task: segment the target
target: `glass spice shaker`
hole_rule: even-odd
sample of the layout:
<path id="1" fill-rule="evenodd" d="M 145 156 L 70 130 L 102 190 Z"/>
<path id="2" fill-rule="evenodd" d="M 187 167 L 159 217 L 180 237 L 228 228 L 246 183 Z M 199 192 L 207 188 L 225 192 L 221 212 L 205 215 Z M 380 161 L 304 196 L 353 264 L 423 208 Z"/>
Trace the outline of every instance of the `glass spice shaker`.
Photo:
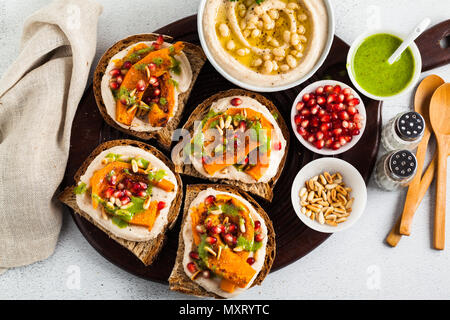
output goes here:
<path id="1" fill-rule="evenodd" d="M 425 128 L 425 122 L 422 116 L 416 112 L 413 111 L 409 112 L 404 112 L 399 114 L 393 118 L 383 127 L 381 139 L 383 146 L 387 151 L 400 150 L 412 150 L 416 148 L 423 136 Z"/>
<path id="2" fill-rule="evenodd" d="M 408 185 L 415 176 L 417 167 L 417 161 L 415 156 L 410 150 L 400 150 L 398 151 L 393 151 L 381 157 L 378 161 L 375 168 L 375 181 L 380 188 L 390 191 L 397 190 Z"/>

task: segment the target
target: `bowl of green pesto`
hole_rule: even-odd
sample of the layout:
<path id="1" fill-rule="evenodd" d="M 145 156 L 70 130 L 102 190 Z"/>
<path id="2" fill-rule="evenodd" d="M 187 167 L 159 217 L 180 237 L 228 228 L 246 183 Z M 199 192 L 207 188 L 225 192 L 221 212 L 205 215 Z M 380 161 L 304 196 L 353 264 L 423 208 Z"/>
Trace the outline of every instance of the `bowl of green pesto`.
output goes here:
<path id="1" fill-rule="evenodd" d="M 355 40 L 350 49 L 347 58 L 347 68 L 351 81 L 360 92 L 370 98 L 378 100 L 386 100 L 407 92 L 418 82 L 422 67 L 422 62 L 420 53 L 415 43 L 411 44 L 393 64 L 389 64 L 387 60 L 400 45 L 403 41 L 402 37 L 390 31 L 374 31 L 361 35 Z"/>

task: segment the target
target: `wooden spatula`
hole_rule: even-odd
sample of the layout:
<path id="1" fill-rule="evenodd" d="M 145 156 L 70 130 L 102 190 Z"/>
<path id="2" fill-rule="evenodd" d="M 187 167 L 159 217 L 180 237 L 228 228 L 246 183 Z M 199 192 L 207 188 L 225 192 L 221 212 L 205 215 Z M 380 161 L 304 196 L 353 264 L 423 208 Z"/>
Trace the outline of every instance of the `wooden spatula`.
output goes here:
<path id="1" fill-rule="evenodd" d="M 431 127 L 429 119 L 429 106 L 432 96 L 436 89 L 444 83 L 444 80 L 435 75 L 431 75 L 422 80 L 416 91 L 415 98 L 415 111 L 421 114 L 425 121 L 425 129 L 423 137 L 417 149 L 416 155 L 417 161 L 417 171 L 416 175 L 410 184 L 406 198 L 404 208 L 402 213 L 386 239 L 387 243 L 395 247 L 400 240 L 402 235 L 409 235 L 412 221 L 414 214 L 421 202 L 434 177 L 435 159 L 434 157 L 426 172 L 422 178 L 422 173 L 428 144 L 431 134 Z"/>
<path id="2" fill-rule="evenodd" d="M 447 158 L 450 152 L 450 83 L 447 83 L 440 86 L 435 92 L 432 97 L 430 105 L 430 121 L 436 137 L 437 143 L 437 152 L 438 156 L 437 171 L 436 200 L 433 244 L 435 249 L 443 250 L 445 246 L 445 221 L 446 199 L 446 182 Z"/>

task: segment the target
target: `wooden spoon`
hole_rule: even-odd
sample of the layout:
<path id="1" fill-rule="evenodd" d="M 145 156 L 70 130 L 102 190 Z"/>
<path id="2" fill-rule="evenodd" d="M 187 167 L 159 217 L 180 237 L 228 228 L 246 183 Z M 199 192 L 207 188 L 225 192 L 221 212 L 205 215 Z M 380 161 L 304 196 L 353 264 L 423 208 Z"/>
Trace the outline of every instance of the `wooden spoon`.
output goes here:
<path id="1" fill-rule="evenodd" d="M 435 216 L 434 233 L 433 244 L 435 249 L 443 250 L 445 246 L 445 221 L 446 199 L 446 182 L 447 158 L 450 152 L 450 83 L 447 83 L 440 86 L 435 92 L 432 97 L 430 105 L 430 121 L 436 137 L 437 143 L 437 152 L 438 156 L 437 169 L 436 199 Z"/>
<path id="2" fill-rule="evenodd" d="M 422 178 L 422 172 L 428 144 L 431 134 L 431 125 L 429 119 L 429 106 L 431 98 L 436 89 L 444 83 L 444 80 L 436 75 L 431 75 L 422 80 L 416 91 L 415 98 L 415 111 L 422 115 L 425 121 L 425 128 L 423 137 L 417 149 L 416 156 L 418 165 L 416 175 L 410 183 L 404 206 L 403 212 L 400 216 L 386 239 L 387 243 L 395 247 L 400 240 L 402 235 L 409 235 L 413 216 L 421 202 L 434 177 L 435 160 L 435 156 Z"/>

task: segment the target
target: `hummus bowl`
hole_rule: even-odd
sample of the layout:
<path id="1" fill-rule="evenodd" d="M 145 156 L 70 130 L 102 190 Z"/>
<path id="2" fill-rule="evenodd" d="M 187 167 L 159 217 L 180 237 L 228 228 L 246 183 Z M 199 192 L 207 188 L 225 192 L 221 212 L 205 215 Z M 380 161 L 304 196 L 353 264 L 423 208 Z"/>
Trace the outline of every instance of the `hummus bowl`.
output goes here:
<path id="1" fill-rule="evenodd" d="M 265 0 L 259 4 L 254 0 L 241 0 L 237 1 L 221 0 L 202 0 L 198 12 L 197 18 L 199 38 L 203 49 L 209 61 L 219 73 L 232 83 L 246 89 L 259 92 L 271 92 L 285 90 L 301 84 L 312 76 L 324 62 L 332 45 L 335 27 L 333 10 L 329 0 Z"/>

